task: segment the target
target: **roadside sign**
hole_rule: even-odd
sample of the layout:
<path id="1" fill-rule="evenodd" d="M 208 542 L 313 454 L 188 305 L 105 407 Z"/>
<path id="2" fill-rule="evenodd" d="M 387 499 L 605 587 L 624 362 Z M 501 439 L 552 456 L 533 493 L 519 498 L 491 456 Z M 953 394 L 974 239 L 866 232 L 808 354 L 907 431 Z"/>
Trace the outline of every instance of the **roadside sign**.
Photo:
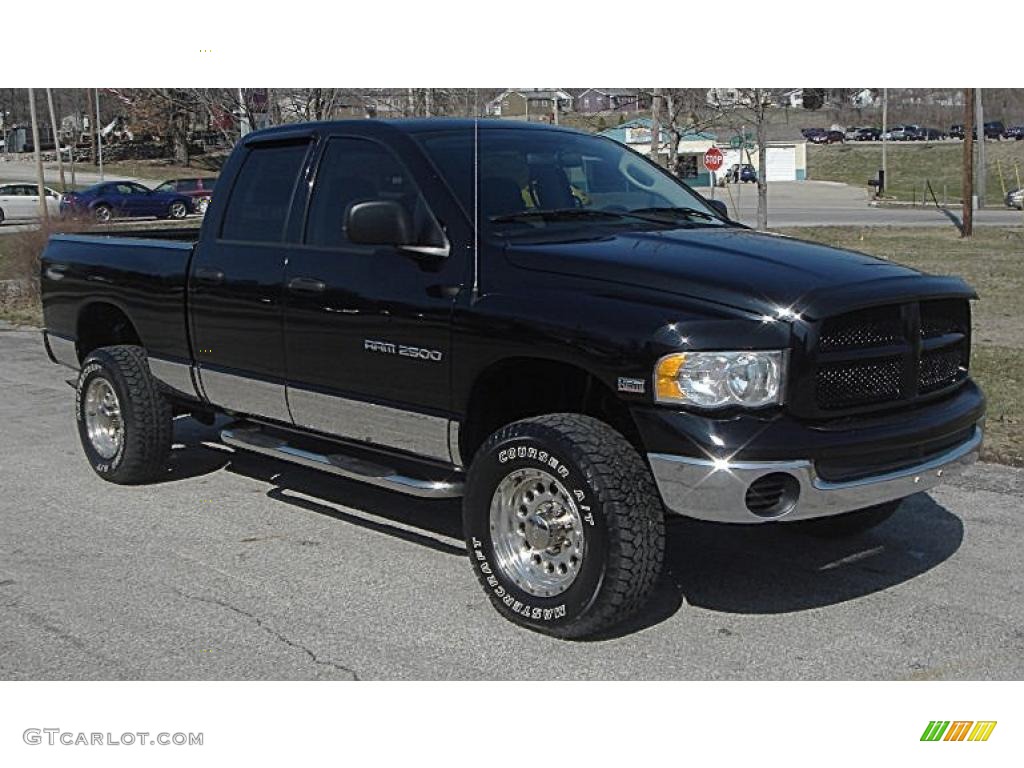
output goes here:
<path id="1" fill-rule="evenodd" d="M 705 153 L 703 159 L 703 163 L 706 169 L 711 172 L 716 172 L 721 168 L 724 162 L 724 155 L 717 147 L 710 147 Z"/>

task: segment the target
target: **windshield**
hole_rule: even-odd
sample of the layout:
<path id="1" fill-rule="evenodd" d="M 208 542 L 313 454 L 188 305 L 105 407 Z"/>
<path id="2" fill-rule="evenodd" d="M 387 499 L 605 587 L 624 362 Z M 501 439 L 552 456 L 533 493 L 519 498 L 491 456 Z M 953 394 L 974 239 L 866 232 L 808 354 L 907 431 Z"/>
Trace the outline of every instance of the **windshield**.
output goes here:
<path id="1" fill-rule="evenodd" d="M 570 132 L 489 127 L 482 124 L 475 137 L 472 129 L 419 135 L 418 139 L 469 215 L 476 211 L 480 229 L 491 234 L 514 236 L 543 230 L 546 236 L 555 231 L 617 227 L 724 226 L 728 224 L 696 193 L 642 157 L 609 139 Z"/>

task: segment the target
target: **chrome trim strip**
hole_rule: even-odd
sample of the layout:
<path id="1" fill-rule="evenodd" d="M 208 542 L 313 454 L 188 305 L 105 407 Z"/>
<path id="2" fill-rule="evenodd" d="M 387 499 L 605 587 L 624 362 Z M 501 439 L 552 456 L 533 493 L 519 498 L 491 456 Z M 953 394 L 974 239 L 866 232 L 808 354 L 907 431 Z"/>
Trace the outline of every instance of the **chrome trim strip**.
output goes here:
<path id="1" fill-rule="evenodd" d="M 147 354 L 151 374 L 167 386 L 189 397 L 196 397 L 200 396 L 195 384 L 192 365 Z"/>
<path id="2" fill-rule="evenodd" d="M 449 419 L 322 393 L 289 385 L 288 398 L 294 425 L 343 438 L 388 448 L 398 449 L 445 462 L 453 461 L 449 446 Z"/>
<path id="3" fill-rule="evenodd" d="M 221 440 L 229 445 L 327 472 L 360 482 L 422 498 L 459 498 L 463 492 L 463 483 L 457 479 L 433 480 L 403 475 L 389 468 L 381 467 L 381 473 L 362 473 L 335 463 L 328 456 L 300 449 L 285 442 L 268 439 L 264 433 L 260 433 L 261 441 L 247 441 L 245 431 L 226 428 L 221 431 Z"/>
<path id="4" fill-rule="evenodd" d="M 812 462 L 805 460 L 770 462 L 735 462 L 652 453 L 648 458 L 662 498 L 668 511 L 695 518 L 719 522 L 740 523 L 758 523 L 776 520 L 798 520 L 835 515 L 906 497 L 933 488 L 946 478 L 959 473 L 978 459 L 984 432 L 979 424 L 967 440 L 940 455 L 915 466 L 853 481 L 829 482 L 817 476 Z M 801 486 L 797 504 L 783 515 L 767 518 L 753 514 L 746 507 L 745 495 L 750 483 L 762 476 L 777 472 L 787 473 L 795 477 Z"/>
<path id="5" fill-rule="evenodd" d="M 461 468 L 465 463 L 461 454 L 460 443 L 460 435 L 461 425 L 459 421 L 453 419 L 448 421 L 448 444 L 452 463 Z"/>
<path id="6" fill-rule="evenodd" d="M 66 366 L 75 370 L 79 370 L 79 364 L 76 341 L 59 336 L 47 331 L 43 331 L 44 335 L 44 343 L 50 351 L 51 358 L 57 363 Z"/>
<path id="7" fill-rule="evenodd" d="M 208 401 L 214 406 L 242 414 L 252 415 L 289 423 L 291 418 L 286 397 L 286 388 L 284 384 L 231 374 L 200 366 L 196 371 L 200 383 Z"/>

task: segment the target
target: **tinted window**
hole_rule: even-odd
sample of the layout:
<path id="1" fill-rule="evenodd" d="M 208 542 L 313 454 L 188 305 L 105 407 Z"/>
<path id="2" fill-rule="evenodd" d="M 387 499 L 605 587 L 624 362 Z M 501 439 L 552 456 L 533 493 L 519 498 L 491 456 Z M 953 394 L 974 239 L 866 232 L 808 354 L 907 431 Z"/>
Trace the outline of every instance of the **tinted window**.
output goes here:
<path id="1" fill-rule="evenodd" d="M 156 192 L 165 193 L 170 193 L 175 191 L 175 183 L 170 181 L 161 184 L 157 187 L 155 189 Z"/>
<path id="2" fill-rule="evenodd" d="M 399 203 L 409 216 L 416 245 L 443 245 L 443 236 L 423 197 L 408 171 L 390 151 L 375 142 L 358 139 L 330 139 L 321 160 L 311 202 L 306 237 L 307 244 L 322 246 L 337 246 L 345 243 L 344 224 L 348 210 L 355 203 L 371 200 L 389 200 Z"/>
<path id="3" fill-rule="evenodd" d="M 294 188 L 298 179 L 306 152 L 307 143 L 297 144 L 258 146 L 249 151 L 237 176 L 225 214 L 221 235 L 225 239 L 261 242 L 280 242 L 283 238 L 285 224 Z"/>
<path id="4" fill-rule="evenodd" d="M 182 192 L 190 192 L 198 190 L 198 181 L 194 179 L 187 179 L 185 180 L 181 180 L 177 182 L 177 191 Z"/>

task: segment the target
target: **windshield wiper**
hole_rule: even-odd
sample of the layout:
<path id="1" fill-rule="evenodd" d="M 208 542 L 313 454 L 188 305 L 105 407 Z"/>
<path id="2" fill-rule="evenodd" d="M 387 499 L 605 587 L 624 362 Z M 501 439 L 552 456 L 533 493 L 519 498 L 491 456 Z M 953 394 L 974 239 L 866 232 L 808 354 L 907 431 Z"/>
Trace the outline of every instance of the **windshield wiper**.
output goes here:
<path id="1" fill-rule="evenodd" d="M 660 217 L 669 216 L 679 218 L 698 218 L 710 221 L 722 221 L 719 217 L 713 215 L 705 211 L 687 207 L 669 207 L 650 207 L 632 210 L 629 213 L 633 215 L 644 217 Z M 664 218 L 660 218 L 657 220 L 664 220 Z"/>
<path id="2" fill-rule="evenodd" d="M 491 217 L 490 221 L 497 223 L 505 223 L 536 220 L 551 221 L 565 221 L 577 219 L 619 219 L 632 217 L 629 213 L 588 208 L 559 208 L 557 209 L 542 209 L 505 214 Z"/>

